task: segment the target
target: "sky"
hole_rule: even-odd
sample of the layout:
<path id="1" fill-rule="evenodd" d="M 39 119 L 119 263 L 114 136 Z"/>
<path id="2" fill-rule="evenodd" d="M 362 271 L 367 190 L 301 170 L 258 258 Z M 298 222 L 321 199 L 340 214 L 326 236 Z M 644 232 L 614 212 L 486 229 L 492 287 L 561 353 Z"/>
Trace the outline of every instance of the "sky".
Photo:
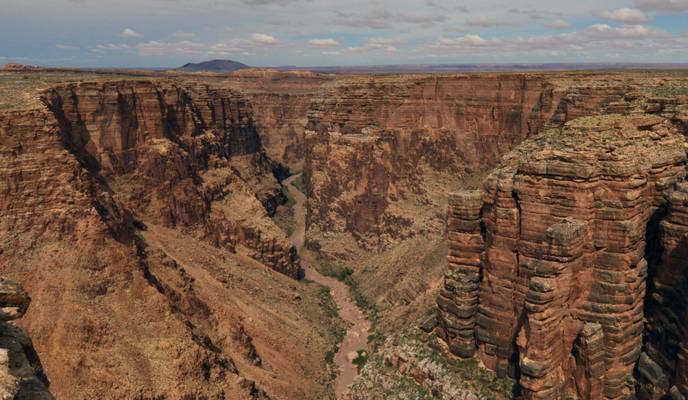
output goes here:
<path id="1" fill-rule="evenodd" d="M 176 67 L 186 63 L 215 59 L 231 59 L 255 66 L 336 66 L 406 64 L 489 63 L 633 63 L 688 62 L 688 0 L 519 0 L 505 1 L 483 0 L 228 0 L 0 0 L 0 64 L 15 62 L 32 65 L 90 67 Z"/>

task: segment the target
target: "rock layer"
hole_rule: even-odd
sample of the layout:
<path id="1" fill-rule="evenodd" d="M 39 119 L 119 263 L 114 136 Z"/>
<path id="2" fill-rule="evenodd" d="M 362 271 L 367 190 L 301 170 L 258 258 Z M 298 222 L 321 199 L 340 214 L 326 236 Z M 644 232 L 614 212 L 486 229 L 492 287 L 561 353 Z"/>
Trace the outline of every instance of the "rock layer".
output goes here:
<path id="1" fill-rule="evenodd" d="M 362 243 L 377 247 L 416 233 L 428 225 L 414 206 L 429 205 L 434 197 L 441 197 L 431 185 L 433 174 L 445 173 L 462 174 L 493 165 L 511 147 L 537 132 L 554 113 L 558 102 L 554 87 L 541 77 L 522 75 L 486 76 L 424 76 L 351 78 L 326 87 L 321 96 L 314 100 L 309 111 L 307 131 L 306 177 L 309 189 L 309 216 L 312 229 L 328 232 L 350 232 Z"/>
<path id="2" fill-rule="evenodd" d="M 331 346 L 329 333 L 319 331 L 327 321 L 318 302 L 318 289 L 296 284 L 298 262 L 291 245 L 281 246 L 283 236 L 270 236 L 274 225 L 269 219 L 266 200 L 280 189 L 275 179 L 267 174 L 269 164 L 252 129 L 250 109 L 239 95 L 157 82 L 128 81 L 59 87 L 46 94 L 47 110 L 0 112 L 0 273 L 22 284 L 33 296 L 33 305 L 19 324 L 31 335 L 52 383 L 51 388 L 58 398 L 81 399 L 104 398 L 222 398 L 253 399 L 280 398 L 326 398 L 323 353 Z M 261 360 L 261 364 L 230 336 L 237 321 L 243 321 L 244 329 Z M 309 346 L 315 349 L 312 353 L 291 351 Z M 2 312 L 10 315 L 16 311 L 8 308 Z"/>
<path id="3" fill-rule="evenodd" d="M 21 286 L 11 281 L 0 279 L 0 398 L 5 399 L 30 400 L 52 400 L 53 398 L 48 389 L 49 383 L 35 349 L 31 340 L 25 332 L 8 322 L 22 317 L 28 309 L 31 299 Z"/>
<path id="4" fill-rule="evenodd" d="M 657 117 L 639 115 L 631 117 L 611 116 L 577 119 L 526 142 L 506 157 L 502 164 L 485 181 L 482 204 L 476 204 L 477 193 L 461 193 L 455 197 L 450 210 L 450 268 L 438 302 L 440 309 L 440 333 L 455 354 L 468 357 L 475 352 L 489 368 L 501 375 L 518 376 L 526 399 L 550 399 L 567 397 L 620 399 L 632 392 L 633 371 L 643 346 L 643 311 L 648 270 L 646 256 L 648 223 L 662 204 L 662 192 L 685 172 L 686 156 L 685 138 L 674 126 Z M 479 235 L 476 227 L 481 224 L 485 227 Z"/>
<path id="5" fill-rule="evenodd" d="M 688 304 L 688 182 L 683 179 L 667 192 L 667 215 L 662 221 L 659 229 L 661 233 L 660 238 L 662 249 L 661 259 L 655 261 L 651 266 L 651 275 L 650 290 L 646 307 L 647 323 L 646 343 L 645 350 L 638 365 L 640 383 L 639 398 L 644 399 L 660 399 L 669 394 L 675 399 L 688 398 L 688 324 L 686 324 Z"/>
<path id="6" fill-rule="evenodd" d="M 216 244 L 231 247 L 241 244 L 249 247 L 257 259 L 293 277 L 299 276 L 298 260 L 295 251 L 278 228 L 268 219 L 255 198 L 270 212 L 284 199 L 280 186 L 272 174 L 273 165 L 262 149 L 260 139 L 253 123 L 251 108 L 245 99 L 231 90 L 210 88 L 206 86 L 188 87 L 144 81 L 136 82 L 120 82 L 75 84 L 52 89 L 46 95 L 46 102 L 57 118 L 65 145 L 76 154 L 85 166 L 105 178 L 111 187 L 139 218 L 147 222 L 196 231 Z M 255 210 L 248 222 L 237 219 L 237 206 Z"/>

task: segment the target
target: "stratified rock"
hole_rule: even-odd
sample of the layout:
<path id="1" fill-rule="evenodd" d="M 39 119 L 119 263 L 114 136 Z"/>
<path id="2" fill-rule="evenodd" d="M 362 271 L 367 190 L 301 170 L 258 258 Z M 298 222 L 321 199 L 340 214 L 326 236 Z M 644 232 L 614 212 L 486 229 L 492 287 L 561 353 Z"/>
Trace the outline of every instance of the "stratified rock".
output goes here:
<path id="1" fill-rule="evenodd" d="M 640 385 L 639 398 L 657 400 L 671 394 L 673 399 L 688 398 L 688 181 L 682 179 L 666 192 L 667 206 L 667 215 L 661 222 L 661 247 L 663 251 L 660 262 L 652 266 L 652 278 L 646 311 L 647 327 L 645 351 L 638 366 Z"/>
<path id="2" fill-rule="evenodd" d="M 662 192 L 686 172 L 685 138 L 676 128 L 659 117 L 643 115 L 629 117 L 611 116 L 575 119 L 559 129 L 552 129 L 523 144 L 506 156 L 501 165 L 486 179 L 481 207 L 476 206 L 471 198 L 461 198 L 463 209 L 483 209 L 479 223 L 484 224 L 484 251 L 479 265 L 480 287 L 473 313 L 440 313 L 447 333 L 468 328 L 464 321 L 476 320 L 474 335 L 478 355 L 487 367 L 502 375 L 519 376 L 525 399 L 563 399 L 571 394 L 584 399 L 621 399 L 633 391 L 628 385 L 641 352 L 643 340 L 643 312 L 648 264 L 645 257 L 647 226 L 653 214 L 662 204 Z M 476 296 L 473 284 L 458 286 L 454 296 L 444 290 L 438 302 L 441 311 L 449 303 L 460 304 L 463 299 Z M 474 224 L 454 224 L 465 238 L 476 233 Z M 476 247 L 463 249 L 461 259 L 477 260 Z M 472 351 L 449 346 L 457 355 L 468 356 Z M 463 348 L 470 343 L 471 337 L 465 331 Z M 449 253 L 450 271 L 457 256 Z M 454 284 L 449 274 L 444 286 Z"/>
<path id="3" fill-rule="evenodd" d="M 49 383 L 35 349 L 31 340 L 23 330 L 8 322 L 22 317 L 30 304 L 30 299 L 26 292 L 19 284 L 0 278 L 0 304 L 2 308 L 0 315 L 0 399 L 33 400 L 53 400 L 52 396 L 48 389 Z"/>
<path id="4" fill-rule="evenodd" d="M 439 306 L 441 318 L 440 333 L 449 346 L 452 352 L 462 357 L 470 357 L 474 355 L 476 349 L 474 332 L 478 302 L 478 293 L 480 281 L 480 271 L 481 255 L 484 250 L 485 244 L 481 225 L 482 193 L 478 190 L 458 192 L 452 195 L 449 202 L 448 229 L 449 251 L 448 260 L 449 268 L 445 275 L 444 284 L 437 301 Z"/>
<path id="5" fill-rule="evenodd" d="M 24 315 L 30 303 L 30 299 L 28 295 L 20 285 L 14 282 L 0 279 L 0 322 L 5 322 L 20 318 Z"/>
<path id="6" fill-rule="evenodd" d="M 104 177 L 115 192 L 144 222 L 192 230 L 218 245 L 232 248 L 239 244 L 250 248 L 256 259 L 292 277 L 298 277 L 300 269 L 295 251 L 281 230 L 267 217 L 284 198 L 279 184 L 272 174 L 273 162 L 266 156 L 254 125 L 250 106 L 239 93 L 226 89 L 214 89 L 204 85 L 189 87 L 145 81 L 119 81 L 121 82 L 72 84 L 52 89 L 45 94 L 46 102 L 58 119 L 65 144 L 89 170 Z M 236 215 L 251 216 L 240 220 Z M 241 198 L 241 202 L 231 200 L 237 196 Z M 230 203 L 234 204 L 234 210 L 228 209 Z"/>
<path id="7" fill-rule="evenodd" d="M 306 135 L 307 145 L 305 175 L 309 189 L 308 211 L 311 230 L 315 233 L 351 233 L 361 244 L 371 247 L 381 247 L 435 226 L 429 219 L 437 214 L 429 212 L 435 200 L 446 196 L 447 184 L 432 185 L 439 174 L 463 175 L 467 172 L 493 166 L 503 154 L 526 138 L 535 134 L 554 114 L 561 93 L 542 77 L 513 74 L 476 76 L 414 76 L 360 77 L 342 80 L 324 87 L 321 95 L 313 100 L 309 111 Z"/>
<path id="8" fill-rule="evenodd" d="M 310 398 L 324 389 L 319 383 L 324 370 L 323 349 L 331 348 L 330 335 L 321 331 L 324 318 L 317 303 L 317 289 L 293 284 L 299 265 L 293 247 L 272 234 L 265 201 L 280 187 L 267 171 L 270 164 L 250 127 L 250 110 L 240 95 L 194 94 L 196 89 L 158 83 L 132 81 L 66 86 L 46 94 L 50 109 L 0 112 L 0 271 L 3 276 L 21 283 L 34 299 L 25 317 L 18 322 L 30 335 L 52 381 L 51 390 L 61 399 L 131 398 L 227 398 L 248 400 L 278 393 L 280 398 Z M 269 380 L 261 367 L 243 361 L 242 349 L 228 336 L 233 322 L 243 320 L 263 361 L 272 367 Z M 9 295 L 2 305 L 9 316 L 24 308 Z M 304 300 L 296 304 L 286 300 L 299 293 Z M 318 348 L 312 352 L 292 351 L 307 346 Z"/>

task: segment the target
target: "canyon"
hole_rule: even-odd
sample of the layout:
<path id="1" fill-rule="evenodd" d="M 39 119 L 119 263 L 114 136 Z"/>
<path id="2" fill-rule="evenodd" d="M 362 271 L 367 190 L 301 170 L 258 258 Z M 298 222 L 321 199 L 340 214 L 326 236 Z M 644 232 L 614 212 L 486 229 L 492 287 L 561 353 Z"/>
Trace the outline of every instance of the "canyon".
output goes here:
<path id="1" fill-rule="evenodd" d="M 31 374 L 20 376 L 56 398 L 164 398 L 379 399 L 410 398 L 643 399 L 687 397 L 685 308 L 687 172 L 688 76 L 682 72 L 574 72 L 384 75 L 343 75 L 244 68 L 229 74 L 154 72 L 138 75 L 24 70 L 0 73 L 0 94 L 11 105 L 0 113 L 0 276 L 20 283 L 32 301 L 15 323 L 31 337 Z"/>

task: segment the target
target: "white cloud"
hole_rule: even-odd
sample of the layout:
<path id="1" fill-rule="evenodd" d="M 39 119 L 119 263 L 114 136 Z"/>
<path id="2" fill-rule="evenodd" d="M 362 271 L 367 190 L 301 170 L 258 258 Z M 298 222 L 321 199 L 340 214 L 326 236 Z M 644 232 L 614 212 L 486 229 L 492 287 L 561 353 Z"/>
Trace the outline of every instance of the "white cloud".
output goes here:
<path id="1" fill-rule="evenodd" d="M 192 38 L 196 36 L 195 33 L 182 31 L 175 31 L 171 36 L 178 39 L 188 39 Z"/>
<path id="2" fill-rule="evenodd" d="M 478 16 L 480 17 L 471 18 L 466 21 L 466 25 L 473 27 L 489 28 L 507 26 L 516 26 L 521 24 L 517 21 L 506 19 L 493 18 L 482 16 Z"/>
<path id="3" fill-rule="evenodd" d="M 688 11 L 688 0 L 636 0 L 635 3 L 636 7 L 647 11 L 670 12 L 684 12 Z"/>
<path id="4" fill-rule="evenodd" d="M 308 45 L 312 47 L 320 48 L 335 47 L 339 45 L 339 42 L 331 38 L 327 38 L 329 39 L 312 39 L 308 41 Z"/>
<path id="5" fill-rule="evenodd" d="M 451 19 L 448 15 L 442 14 L 422 14 L 415 10 L 412 12 L 391 12 L 386 9 L 378 8 L 364 14 L 335 11 L 336 17 L 335 24 L 348 27 L 374 29 L 376 30 L 389 29 L 399 24 L 418 25 L 424 27 L 429 27 L 435 24 L 449 21 Z"/>
<path id="6" fill-rule="evenodd" d="M 269 45 L 277 44 L 278 40 L 274 37 L 270 35 L 259 33 L 255 33 L 251 35 L 251 38 L 254 42 L 262 44 Z"/>
<path id="7" fill-rule="evenodd" d="M 555 20 L 550 22 L 546 24 L 545 23 L 545 27 L 552 29 L 567 29 L 571 27 L 571 24 L 566 21 L 562 19 L 557 19 Z"/>
<path id="8" fill-rule="evenodd" d="M 545 36 L 487 38 L 474 34 L 469 34 L 455 38 L 440 37 L 435 43 L 428 46 L 431 50 L 473 55 L 496 53 L 503 56 L 529 53 L 536 54 L 556 54 L 593 52 L 600 49 L 643 48 L 653 48 L 671 46 L 677 46 L 679 42 L 665 32 L 651 29 L 641 25 L 614 27 L 604 24 L 596 24 L 582 31 Z"/>
<path id="9" fill-rule="evenodd" d="M 253 34 L 250 39 L 244 39 L 236 38 L 228 41 L 211 44 L 202 43 L 189 40 L 185 40 L 174 42 L 150 41 L 138 44 L 136 48 L 138 54 L 145 57 L 154 56 L 158 57 L 171 55 L 189 58 L 190 57 L 227 57 L 238 54 L 245 55 L 254 55 L 255 51 L 266 46 L 279 45 L 279 41 L 270 35 L 258 34 Z"/>
<path id="10" fill-rule="evenodd" d="M 121 37 L 128 38 L 139 38 L 143 37 L 143 35 L 129 28 L 125 28 L 120 34 Z"/>
<path id="11" fill-rule="evenodd" d="M 649 19 L 641 10 L 628 8 L 622 8 L 612 11 L 604 11 L 596 13 L 597 16 L 609 20 L 621 22 L 627 24 L 636 24 L 643 23 L 649 21 Z"/>
<path id="12" fill-rule="evenodd" d="M 347 53 L 356 53 L 379 52 L 384 52 L 390 55 L 398 53 L 398 47 L 394 46 L 403 42 L 397 39 L 383 38 L 371 38 L 366 41 L 364 45 L 358 46 L 349 47 L 344 50 Z"/>
<path id="13" fill-rule="evenodd" d="M 76 50 L 81 49 L 77 46 L 76 46 L 65 44 L 57 44 L 54 46 L 58 49 L 67 50 Z"/>
<path id="14" fill-rule="evenodd" d="M 117 44 L 109 43 L 107 44 L 99 44 L 94 47 L 91 51 L 95 53 L 103 54 L 108 52 L 112 52 L 125 51 L 130 49 L 130 46 L 126 44 Z"/>

